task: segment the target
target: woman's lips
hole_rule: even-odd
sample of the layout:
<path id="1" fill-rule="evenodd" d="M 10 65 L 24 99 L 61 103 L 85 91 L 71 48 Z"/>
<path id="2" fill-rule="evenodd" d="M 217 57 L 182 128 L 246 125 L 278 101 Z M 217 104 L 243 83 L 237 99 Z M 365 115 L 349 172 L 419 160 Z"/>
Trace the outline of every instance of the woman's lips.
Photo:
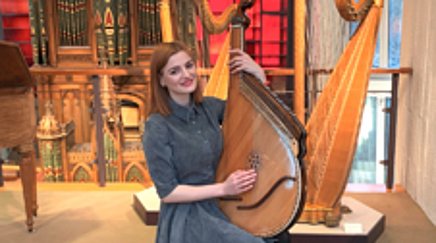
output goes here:
<path id="1" fill-rule="evenodd" d="M 190 87 L 193 83 L 193 79 L 187 79 L 182 83 L 180 84 L 184 87 Z"/>

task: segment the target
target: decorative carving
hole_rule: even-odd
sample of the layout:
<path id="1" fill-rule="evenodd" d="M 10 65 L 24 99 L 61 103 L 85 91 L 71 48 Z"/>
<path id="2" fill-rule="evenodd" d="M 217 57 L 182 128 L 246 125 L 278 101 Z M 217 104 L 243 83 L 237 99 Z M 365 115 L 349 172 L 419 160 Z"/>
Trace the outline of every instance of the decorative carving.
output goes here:
<path id="1" fill-rule="evenodd" d="M 92 56 L 88 54 L 84 55 L 76 54 L 73 55 L 59 55 L 58 58 L 58 62 L 61 63 L 77 62 L 84 63 L 93 63 Z"/>
<path id="2" fill-rule="evenodd" d="M 354 0 L 336 0 L 336 5 L 339 12 L 342 17 L 348 21 L 357 21 L 363 19 L 367 14 L 374 1 L 375 0 L 362 0 L 358 1 Z M 381 3 L 378 3 L 379 8 L 380 7 Z"/>

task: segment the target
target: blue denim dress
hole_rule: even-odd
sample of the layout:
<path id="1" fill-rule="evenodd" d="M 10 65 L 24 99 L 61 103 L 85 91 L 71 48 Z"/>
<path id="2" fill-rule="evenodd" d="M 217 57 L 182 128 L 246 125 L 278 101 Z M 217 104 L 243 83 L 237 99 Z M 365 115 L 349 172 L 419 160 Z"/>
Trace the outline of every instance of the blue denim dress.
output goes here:
<path id="1" fill-rule="evenodd" d="M 181 106 L 172 101 L 170 105 L 172 112 L 169 116 L 162 116 L 158 114 L 153 114 L 146 120 L 143 141 L 144 150 L 147 160 L 149 171 L 160 198 L 166 197 L 178 184 L 189 185 L 205 185 L 214 183 L 216 170 L 223 147 L 223 140 L 220 125 L 223 119 L 225 101 L 210 97 L 205 97 L 200 105 L 193 104 L 188 107 Z M 225 215 L 219 210 L 216 198 L 188 203 L 161 203 L 156 242 L 161 243 L 210 243 L 241 242 L 245 243 L 264 242 L 261 238 L 257 238 L 229 222 Z"/>

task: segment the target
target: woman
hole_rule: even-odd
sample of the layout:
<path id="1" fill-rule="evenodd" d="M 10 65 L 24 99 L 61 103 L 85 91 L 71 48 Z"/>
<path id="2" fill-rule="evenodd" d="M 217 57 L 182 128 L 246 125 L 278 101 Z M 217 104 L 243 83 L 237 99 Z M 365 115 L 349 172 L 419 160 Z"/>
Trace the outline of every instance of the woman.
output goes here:
<path id="1" fill-rule="evenodd" d="M 223 183 L 216 183 L 214 179 L 217 166 L 222 151 L 223 141 L 220 125 L 223 119 L 225 101 L 210 97 L 202 97 L 202 91 L 199 86 L 196 71 L 195 61 L 184 45 L 178 42 L 172 43 L 164 43 L 156 47 L 151 60 L 151 110 L 145 126 L 143 145 L 150 173 L 161 201 L 160 215 L 156 242 L 161 243 L 187 242 L 191 243 L 214 242 L 264 242 L 262 238 L 257 238 L 232 224 L 228 220 L 218 207 L 216 198 L 243 193 L 251 189 L 256 181 L 256 173 L 252 170 L 245 170 L 235 171 Z M 239 50 L 233 50 L 230 52 L 236 56 L 229 63 L 231 73 L 243 71 L 250 73 L 264 83 L 265 75 L 261 67 L 254 62 L 247 54 Z"/>

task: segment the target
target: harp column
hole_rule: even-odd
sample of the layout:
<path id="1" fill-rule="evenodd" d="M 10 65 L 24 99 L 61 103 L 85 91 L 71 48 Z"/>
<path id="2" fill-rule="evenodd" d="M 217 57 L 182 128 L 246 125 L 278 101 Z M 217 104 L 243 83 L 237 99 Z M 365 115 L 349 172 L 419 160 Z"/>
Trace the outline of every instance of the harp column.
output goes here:
<path id="1" fill-rule="evenodd" d="M 294 67 L 295 71 L 294 82 L 294 111 L 297 117 L 303 125 L 305 123 L 305 99 L 304 101 L 305 93 L 305 29 L 306 7 L 306 0 L 295 0 L 294 3 Z"/>
<path id="2" fill-rule="evenodd" d="M 163 42 L 170 42 L 174 41 L 173 26 L 171 22 L 171 16 L 170 1 L 168 0 L 162 0 L 159 5 L 160 11 L 160 17 L 162 34 L 162 38 Z"/>

